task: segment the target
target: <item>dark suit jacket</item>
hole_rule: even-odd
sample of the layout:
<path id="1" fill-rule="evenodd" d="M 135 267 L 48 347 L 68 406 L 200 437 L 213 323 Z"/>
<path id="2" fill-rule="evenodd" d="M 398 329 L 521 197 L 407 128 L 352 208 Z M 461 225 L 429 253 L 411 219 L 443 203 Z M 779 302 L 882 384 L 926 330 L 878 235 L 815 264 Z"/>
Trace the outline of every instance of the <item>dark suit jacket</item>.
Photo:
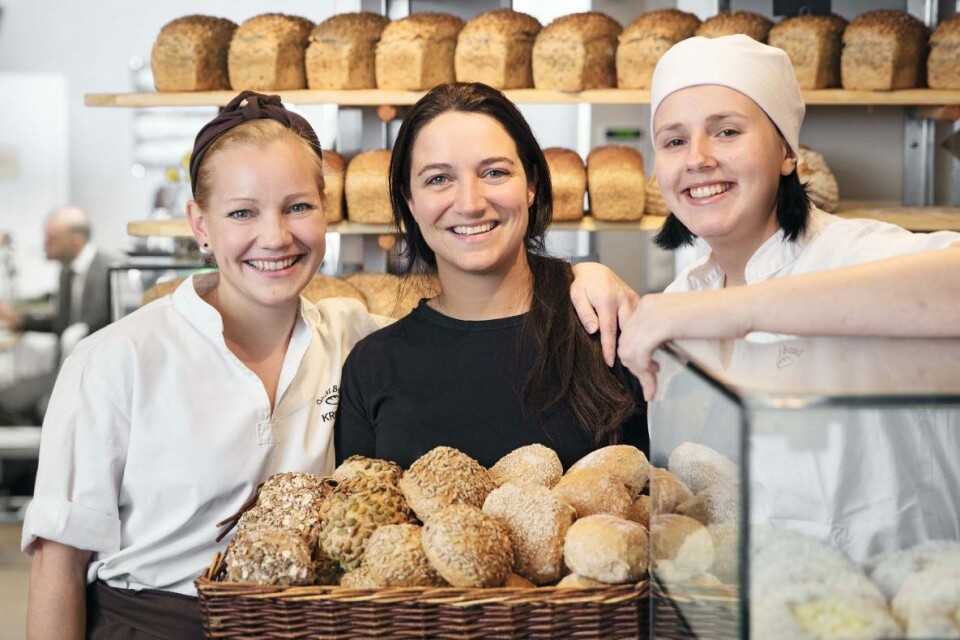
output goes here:
<path id="1" fill-rule="evenodd" d="M 22 329 L 26 331 L 36 331 L 60 334 L 73 322 L 82 322 L 88 325 L 90 334 L 109 324 L 111 317 L 109 305 L 109 283 L 108 268 L 112 261 L 111 257 L 98 249 L 85 276 L 82 300 L 80 306 L 80 316 L 72 320 L 69 316 L 70 309 L 59 303 L 64 299 L 62 295 L 58 295 L 58 304 L 56 312 L 51 315 L 24 315 Z M 61 293 L 70 284 L 67 270 L 62 268 L 59 285 Z"/>

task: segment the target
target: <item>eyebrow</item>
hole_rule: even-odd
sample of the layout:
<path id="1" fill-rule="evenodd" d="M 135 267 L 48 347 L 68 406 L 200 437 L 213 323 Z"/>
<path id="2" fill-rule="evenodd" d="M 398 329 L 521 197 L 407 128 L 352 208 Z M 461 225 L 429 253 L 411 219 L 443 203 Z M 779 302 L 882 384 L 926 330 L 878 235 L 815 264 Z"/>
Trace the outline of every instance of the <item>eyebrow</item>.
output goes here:
<path id="1" fill-rule="evenodd" d="M 746 115 L 735 111 L 728 111 L 709 115 L 706 119 L 707 124 L 711 125 L 727 119 L 735 119 L 744 120 L 748 119 Z M 681 123 L 672 123 L 656 130 L 654 134 L 656 136 L 664 132 L 676 130 L 685 128 Z"/>
<path id="2" fill-rule="evenodd" d="M 418 177 L 431 170 L 439 170 L 446 171 L 452 169 L 452 165 L 445 163 L 434 163 L 424 166 L 417 174 Z M 482 167 L 497 163 L 504 162 L 514 166 L 515 162 L 511 159 L 507 157 L 493 157 L 484 159 L 480 162 L 480 166 Z"/>

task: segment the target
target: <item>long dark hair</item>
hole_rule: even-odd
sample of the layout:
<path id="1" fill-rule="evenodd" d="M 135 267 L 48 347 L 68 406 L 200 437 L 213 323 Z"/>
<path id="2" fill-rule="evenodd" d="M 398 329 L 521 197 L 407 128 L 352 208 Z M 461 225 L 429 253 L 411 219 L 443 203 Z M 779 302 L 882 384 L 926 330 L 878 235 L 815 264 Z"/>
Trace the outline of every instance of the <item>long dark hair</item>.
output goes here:
<path id="1" fill-rule="evenodd" d="M 569 263 L 546 255 L 545 234 L 552 218 L 552 191 L 547 161 L 528 124 L 514 104 L 499 91 L 481 83 L 450 83 L 436 86 L 415 104 L 403 120 L 391 157 L 389 180 L 394 220 L 405 241 L 403 276 L 436 272 L 436 256 L 425 241 L 408 205 L 411 195 L 411 163 L 413 147 L 420 131 L 437 116 L 452 111 L 483 114 L 496 120 L 514 141 L 528 183 L 533 186 L 534 198 L 528 210 L 528 227 L 523 241 L 532 278 L 531 307 L 521 330 L 521 345 L 534 347 L 535 357 L 523 386 L 523 410 L 539 422 L 547 411 L 562 402 L 568 402 L 581 428 L 597 445 L 619 442 L 621 425 L 637 410 L 636 403 L 624 383 L 605 364 L 598 339 L 587 334 L 576 315 L 569 298 L 569 289 L 573 276 Z"/>

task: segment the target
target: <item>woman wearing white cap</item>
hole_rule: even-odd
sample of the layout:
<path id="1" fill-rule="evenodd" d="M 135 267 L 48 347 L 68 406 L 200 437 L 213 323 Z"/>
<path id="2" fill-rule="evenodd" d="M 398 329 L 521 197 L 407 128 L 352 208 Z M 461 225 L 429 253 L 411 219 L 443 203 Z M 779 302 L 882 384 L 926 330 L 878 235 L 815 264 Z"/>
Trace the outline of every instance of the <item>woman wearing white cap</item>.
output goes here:
<path id="1" fill-rule="evenodd" d="M 683 271 L 662 295 L 646 295 L 620 338 L 619 356 L 640 379 L 649 400 L 655 394 L 657 366 L 651 354 L 668 339 L 738 337 L 754 330 L 803 335 L 960 336 L 960 233 L 913 234 L 893 225 L 867 220 L 846 220 L 824 213 L 810 203 L 796 173 L 800 129 L 806 107 L 786 52 L 739 35 L 710 39 L 698 37 L 682 41 L 669 50 L 658 63 L 653 79 L 651 107 L 656 175 L 665 201 L 672 212 L 656 240 L 662 248 L 675 249 L 700 237 L 710 246 L 710 254 Z"/>

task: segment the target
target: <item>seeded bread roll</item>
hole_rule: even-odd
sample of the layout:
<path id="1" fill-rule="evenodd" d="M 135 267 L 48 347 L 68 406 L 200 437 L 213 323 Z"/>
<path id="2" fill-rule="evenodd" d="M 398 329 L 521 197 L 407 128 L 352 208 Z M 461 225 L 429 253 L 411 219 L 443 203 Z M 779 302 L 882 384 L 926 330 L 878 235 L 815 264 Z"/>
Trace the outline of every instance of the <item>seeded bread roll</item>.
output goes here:
<path id="1" fill-rule="evenodd" d="M 739 469 L 733 462 L 718 452 L 704 445 L 690 442 L 685 442 L 678 446 L 670 455 L 668 462 L 668 469 L 695 494 L 706 489 L 711 486 L 723 483 L 729 484 L 739 482 Z"/>
<path id="2" fill-rule="evenodd" d="M 667 514 L 652 517 L 650 533 L 651 557 L 657 569 L 663 564 L 675 581 L 683 581 L 705 572 L 710 568 L 714 561 L 715 553 L 712 540 L 706 528 L 694 519 L 681 515 Z"/>
<path id="3" fill-rule="evenodd" d="M 842 46 L 842 36 L 847 23 L 843 17 L 832 15 L 811 15 L 790 17 L 781 21 L 770 30 L 768 38 L 770 45 L 783 49 L 789 56 L 801 89 L 820 89 L 840 86 L 840 57 Z"/>
<path id="4" fill-rule="evenodd" d="M 633 499 L 640 494 L 647 482 L 650 471 L 650 467 L 645 454 L 639 449 L 630 445 L 613 445 L 600 448 L 586 455 L 569 468 L 568 473 L 586 469 L 598 469 L 615 475 L 625 486 Z"/>
<path id="5" fill-rule="evenodd" d="M 305 541 L 294 532 L 280 530 L 242 531 L 232 540 L 225 560 L 227 568 L 226 573 L 226 581 L 268 585 L 305 585 L 313 583 L 315 579 L 310 551 Z"/>
<path id="6" fill-rule="evenodd" d="M 650 508 L 650 514 L 655 515 L 674 513 L 678 505 L 692 498 L 693 494 L 688 487 L 669 471 L 651 466 L 649 482 Z"/>
<path id="7" fill-rule="evenodd" d="M 576 152 L 569 149 L 555 147 L 543 150 L 550 172 L 553 197 L 553 221 L 573 221 L 582 219 L 584 215 L 584 198 L 586 191 L 587 176 L 582 159 Z"/>
<path id="8" fill-rule="evenodd" d="M 165 296 L 173 293 L 176 289 L 186 278 L 176 278 L 171 280 L 165 281 L 154 285 L 145 291 L 141 302 L 141 306 L 146 305 L 153 301 Z"/>
<path id="9" fill-rule="evenodd" d="M 496 487 L 487 470 L 474 459 L 455 449 L 443 446 L 435 448 L 415 461 L 403 476 L 400 482 L 400 486 L 410 505 L 420 520 L 427 522 L 429 518 L 442 509 L 453 504 L 466 504 L 481 509 L 487 497 Z"/>
<path id="10" fill-rule="evenodd" d="M 505 528 L 498 520 L 467 504 L 453 504 L 436 512 L 423 526 L 422 544 L 428 558 L 441 577 L 455 587 L 495 587 L 504 585 L 513 563 L 513 552 L 509 536 Z"/>
<path id="11" fill-rule="evenodd" d="M 338 585 L 345 588 L 367 589 L 380 587 L 367 570 L 362 567 L 346 573 L 341 578 Z"/>
<path id="12" fill-rule="evenodd" d="M 345 281 L 333 277 L 320 274 L 315 274 L 301 293 L 307 300 L 313 303 L 326 298 L 343 297 L 352 298 L 364 302 L 364 298 L 361 292 Z"/>
<path id="13" fill-rule="evenodd" d="M 929 87 L 933 89 L 950 90 L 960 90 L 960 14 L 956 14 L 940 23 L 929 40 L 929 55 L 927 61 L 927 79 Z"/>
<path id="14" fill-rule="evenodd" d="M 323 150 L 322 162 L 324 181 L 323 199 L 326 222 L 331 223 L 343 221 L 344 215 L 344 182 L 345 164 L 342 156 L 334 151 Z"/>
<path id="15" fill-rule="evenodd" d="M 367 541 L 362 561 L 361 568 L 377 586 L 390 587 L 444 586 L 446 584 L 430 563 L 422 547 L 422 530 L 420 526 L 412 524 L 382 525 L 375 530 Z"/>
<path id="16" fill-rule="evenodd" d="M 587 160 L 587 178 L 590 208 L 591 213 L 597 220 L 616 221 L 636 221 L 643 218 L 646 190 L 643 158 L 640 152 L 630 147 L 611 145 L 596 147 L 589 153 Z"/>
<path id="17" fill-rule="evenodd" d="M 695 15 L 675 9 L 663 9 L 642 14 L 632 21 L 620 35 L 616 58 L 617 86 L 621 88 L 640 89 L 647 89 L 651 87 L 653 71 L 661 56 L 671 47 L 678 42 L 694 35 L 701 22 Z"/>
<path id="18" fill-rule="evenodd" d="M 345 179 L 345 192 L 347 208 L 347 216 L 350 221 L 362 224 L 392 224 L 393 218 L 388 186 L 388 177 L 391 151 L 383 149 L 361 152 L 348 164 Z"/>
<path id="19" fill-rule="evenodd" d="M 773 24 L 770 20 L 759 14 L 746 11 L 733 11 L 716 14 L 704 21 L 696 31 L 696 35 L 710 38 L 738 34 L 744 34 L 762 43 L 766 43 Z"/>
<path id="20" fill-rule="evenodd" d="M 402 468 L 394 462 L 375 458 L 370 458 L 359 455 L 351 455 L 334 470 L 333 479 L 339 483 L 356 476 L 369 476 L 377 478 L 399 487 L 399 481 L 402 475 Z"/>
<path id="21" fill-rule="evenodd" d="M 453 15 L 441 13 L 417 13 L 391 23 L 385 28 L 377 45 L 375 62 L 377 87 L 381 89 L 404 90 L 427 90 L 438 84 L 453 82 L 455 78 L 454 60 L 458 34 L 465 24 L 461 19 Z"/>
<path id="22" fill-rule="evenodd" d="M 237 25 L 228 19 L 200 15 L 190 15 L 173 20 L 162 28 L 153 46 L 151 61 L 155 86 L 158 91 L 202 91 L 230 89 L 227 64 L 227 59 L 230 42 Z"/>
<path id="23" fill-rule="evenodd" d="M 637 581 L 647 570 L 647 546 L 648 542 L 646 530 L 639 524 L 607 514 L 600 514 L 580 518 L 568 530 L 563 548 L 563 558 L 565 563 L 575 574 L 610 584 L 618 584 Z"/>
<path id="24" fill-rule="evenodd" d="M 596 468 L 587 468 L 568 471 L 553 489 L 554 495 L 574 508 L 579 518 L 590 515 L 603 513 L 615 515 L 622 518 L 628 518 L 633 510 L 633 499 L 620 478 L 609 471 Z"/>
<path id="25" fill-rule="evenodd" d="M 480 82 L 501 90 L 533 87 L 532 67 L 532 52 L 534 40 L 541 29 L 539 21 L 529 15 L 507 9 L 500 9 L 480 14 L 468 22 L 458 35 L 455 59 L 456 79 L 461 82 Z"/>
<path id="26" fill-rule="evenodd" d="M 843 88 L 853 90 L 888 90 L 912 88 L 922 85 L 928 33 L 925 25 L 919 20 L 904 12 L 892 10 L 880 10 L 861 14 L 849 24 L 843 34 L 844 47 L 841 56 L 841 79 Z"/>
<path id="27" fill-rule="evenodd" d="M 504 456 L 490 470 L 490 474 L 494 482 L 500 487 L 508 482 L 520 485 L 525 484 L 532 484 L 550 488 L 556 485 L 563 473 L 563 467 L 555 451 L 541 444 L 532 444 L 517 449 Z"/>
<path id="28" fill-rule="evenodd" d="M 229 47 L 228 65 L 231 88 L 235 90 L 276 91 L 306 88 L 304 57 L 308 38 L 314 24 L 305 18 L 277 13 L 269 13 L 253 17 L 241 24 L 235 31 Z"/>
<path id="29" fill-rule="evenodd" d="M 652 173 L 646 182 L 645 215 L 667 216 L 671 213 L 665 202 L 655 174 L 656 173 Z"/>
<path id="30" fill-rule="evenodd" d="M 810 198 L 817 207 L 828 212 L 832 212 L 836 210 L 839 198 L 839 193 L 837 180 L 821 154 L 801 144 L 798 154 L 797 172 L 801 182 L 805 187 Z"/>
<path id="31" fill-rule="evenodd" d="M 829 590 L 819 585 L 801 584 L 777 590 L 759 606 L 753 607 L 751 613 L 751 636 L 781 640 L 820 639 L 871 640 L 877 638 L 893 638 L 901 636 L 901 630 L 889 613 L 885 605 L 839 589 Z"/>
<path id="32" fill-rule="evenodd" d="M 538 34 L 533 49 L 533 72 L 534 86 L 539 89 L 550 89 L 564 91 L 578 91 L 616 86 L 615 51 L 622 28 L 615 20 L 604 14 L 596 12 L 587 12 L 560 16 Z"/>
<path id="33" fill-rule="evenodd" d="M 310 35 L 305 60 L 307 84 L 310 89 L 322 90 L 376 89 L 374 50 L 383 30 L 389 22 L 388 18 L 372 12 L 356 12 L 336 15 L 318 24 Z"/>
<path id="34" fill-rule="evenodd" d="M 391 274 L 358 272 L 343 279 L 357 288 L 364 296 L 368 309 L 374 314 L 398 318 L 404 317 L 418 305 L 421 299 L 435 296 L 438 291 L 438 285 L 434 278 L 423 276 L 412 276 L 404 278 Z"/>

